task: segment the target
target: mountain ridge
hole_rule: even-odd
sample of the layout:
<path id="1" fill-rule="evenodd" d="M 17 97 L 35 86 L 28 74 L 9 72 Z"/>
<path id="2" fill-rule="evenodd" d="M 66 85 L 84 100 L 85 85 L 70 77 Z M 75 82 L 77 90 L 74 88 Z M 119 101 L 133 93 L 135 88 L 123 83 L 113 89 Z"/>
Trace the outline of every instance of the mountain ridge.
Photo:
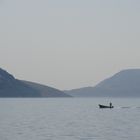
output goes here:
<path id="1" fill-rule="evenodd" d="M 125 69 L 127 70 L 123 70 L 113 75 L 113 76 L 106 79 L 100 82 L 100 83 L 93 87 L 86 87 L 78 89 L 68 90 L 70 91 L 63 91 L 66 93 L 73 96 L 78 97 L 140 97 L 140 69 Z"/>
<path id="2" fill-rule="evenodd" d="M 68 95 L 62 91 L 59 90 L 48 86 L 42 85 L 37 83 L 24 81 L 16 79 L 13 75 L 10 74 L 5 70 L 1 68 L 0 69 L 0 97 L 70 97 L 72 96 Z"/>

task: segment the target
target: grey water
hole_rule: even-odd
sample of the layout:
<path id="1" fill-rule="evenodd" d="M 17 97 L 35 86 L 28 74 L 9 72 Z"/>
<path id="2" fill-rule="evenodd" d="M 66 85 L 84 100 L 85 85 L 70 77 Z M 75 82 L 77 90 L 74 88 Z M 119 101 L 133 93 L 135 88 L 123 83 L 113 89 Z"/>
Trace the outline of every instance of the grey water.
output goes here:
<path id="1" fill-rule="evenodd" d="M 113 98 L 106 99 L 108 98 L 58 98 L 42 98 L 44 99 L 38 98 L 33 99 L 31 98 L 27 99 L 11 98 L 13 99 L 7 98 L 0 98 L 0 140 L 133 140 L 140 140 L 140 98 L 134 99 L 129 99 L 131 98 L 125 99 Z M 110 101 L 112 102 L 115 107 L 114 109 L 98 109 L 98 103 L 108 105 Z"/>

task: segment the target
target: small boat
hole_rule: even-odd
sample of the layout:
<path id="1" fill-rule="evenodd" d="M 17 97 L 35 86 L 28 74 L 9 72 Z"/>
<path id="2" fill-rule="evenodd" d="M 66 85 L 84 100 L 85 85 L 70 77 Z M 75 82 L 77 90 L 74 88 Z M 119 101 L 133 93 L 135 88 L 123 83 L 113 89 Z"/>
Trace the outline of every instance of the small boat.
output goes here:
<path id="1" fill-rule="evenodd" d="M 114 108 L 114 106 L 107 106 L 99 104 L 99 108 Z"/>

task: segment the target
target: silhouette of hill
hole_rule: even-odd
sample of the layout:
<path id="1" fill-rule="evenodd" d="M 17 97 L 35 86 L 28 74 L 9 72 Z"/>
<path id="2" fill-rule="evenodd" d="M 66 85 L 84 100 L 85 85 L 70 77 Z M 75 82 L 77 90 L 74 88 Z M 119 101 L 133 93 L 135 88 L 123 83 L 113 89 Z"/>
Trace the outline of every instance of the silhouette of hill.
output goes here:
<path id="1" fill-rule="evenodd" d="M 88 87 L 77 89 L 70 90 L 68 91 L 63 91 L 66 93 L 73 96 L 80 97 L 140 97 L 140 69 L 127 69 L 129 70 L 125 70 L 121 71 L 113 76 L 109 78 L 104 80 L 98 84 L 94 87 Z"/>
<path id="2" fill-rule="evenodd" d="M 65 93 L 57 89 L 51 87 L 36 83 L 27 81 L 21 81 L 28 85 L 34 89 L 37 89 L 35 90 L 39 91 L 40 95 L 43 97 L 70 97 L 72 96 L 68 95 Z"/>
<path id="3" fill-rule="evenodd" d="M 27 82 L 19 80 L 15 78 L 14 77 L 14 76 L 10 74 L 6 71 L 0 68 L 0 97 L 70 97 L 70 96 L 61 91 L 57 89 L 46 86 L 31 82 Z"/>

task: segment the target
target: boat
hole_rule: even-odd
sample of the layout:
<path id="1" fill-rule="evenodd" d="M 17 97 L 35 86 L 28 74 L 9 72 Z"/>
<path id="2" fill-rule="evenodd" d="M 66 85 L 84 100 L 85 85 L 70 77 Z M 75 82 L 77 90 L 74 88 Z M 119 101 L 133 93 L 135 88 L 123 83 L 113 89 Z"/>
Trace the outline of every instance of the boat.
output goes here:
<path id="1" fill-rule="evenodd" d="M 114 108 L 114 106 L 108 106 L 99 104 L 99 108 Z"/>

